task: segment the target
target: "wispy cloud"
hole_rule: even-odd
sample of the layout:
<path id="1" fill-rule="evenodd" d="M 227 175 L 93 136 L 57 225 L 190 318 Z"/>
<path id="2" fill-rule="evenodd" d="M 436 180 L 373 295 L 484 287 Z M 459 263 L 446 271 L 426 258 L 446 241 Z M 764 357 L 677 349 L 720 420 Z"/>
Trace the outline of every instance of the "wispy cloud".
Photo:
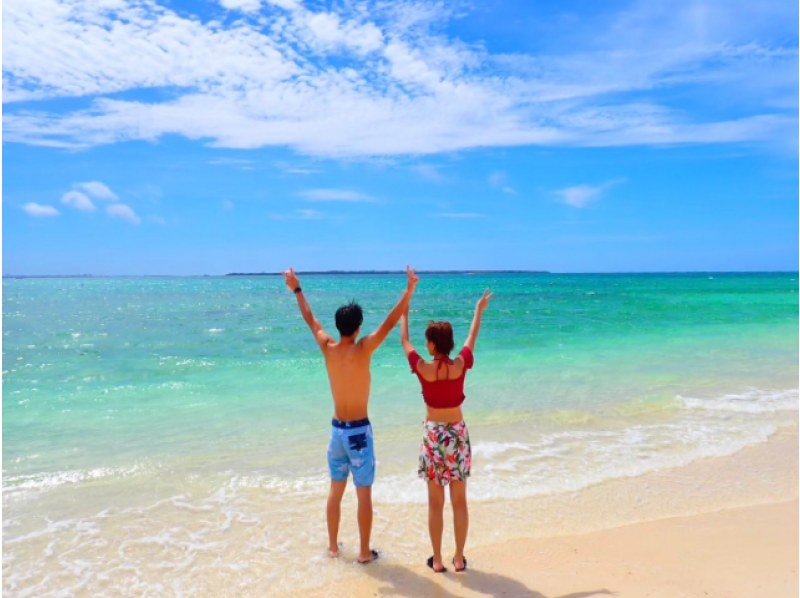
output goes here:
<path id="1" fill-rule="evenodd" d="M 61 198 L 62 203 L 80 211 L 95 211 L 96 207 L 89 197 L 85 193 L 78 191 L 70 191 L 63 194 Z"/>
<path id="2" fill-rule="evenodd" d="M 311 209 L 298 209 L 288 213 L 276 213 L 270 214 L 270 219 L 279 221 L 282 220 L 320 220 L 326 217 L 322 212 Z"/>
<path id="3" fill-rule="evenodd" d="M 274 165 L 285 173 L 299 175 L 308 175 L 320 173 L 322 171 L 318 168 L 303 165 L 299 165 L 284 161 L 277 161 Z"/>
<path id="4" fill-rule="evenodd" d="M 494 187 L 500 187 L 506 184 L 508 177 L 506 172 L 502 171 L 496 171 L 491 173 L 488 179 L 489 184 Z"/>
<path id="5" fill-rule="evenodd" d="M 23 205 L 22 208 L 28 215 L 39 218 L 46 217 L 54 217 L 60 214 L 56 208 L 52 206 L 39 204 L 34 202 L 30 202 Z"/>
<path id="6" fill-rule="evenodd" d="M 296 211 L 297 217 L 301 219 L 314 220 L 323 218 L 323 214 L 321 212 L 311 209 L 300 209 Z"/>
<path id="7" fill-rule="evenodd" d="M 216 158 L 209 160 L 209 164 L 213 165 L 226 166 L 237 166 L 243 169 L 248 168 L 252 168 L 254 161 L 249 159 L 235 158 L 228 158 L 223 157 L 219 158 Z"/>
<path id="8" fill-rule="evenodd" d="M 560 198 L 562 202 L 576 208 L 581 208 L 598 199 L 610 188 L 616 185 L 623 183 L 625 179 L 616 179 L 597 185 L 579 185 L 563 188 L 555 191 L 555 194 Z"/>
<path id="9" fill-rule="evenodd" d="M 125 220 L 133 224 L 137 225 L 141 223 L 141 219 L 134 211 L 134 210 L 125 204 L 120 203 L 116 203 L 108 206 L 106 209 L 107 214 L 111 217 Z"/>
<path id="10" fill-rule="evenodd" d="M 489 176 L 488 181 L 492 187 L 499 188 L 505 193 L 510 194 L 516 194 L 516 190 L 514 188 L 507 184 L 508 180 L 508 176 L 506 172 L 502 171 L 495 171 Z"/>
<path id="11" fill-rule="evenodd" d="M 150 0 L 87 3 L 73 10 L 54 0 L 4 2 L 4 140 L 55 147 L 79 148 L 131 140 L 155 140 L 168 133 L 206 141 L 218 147 L 247 149 L 283 145 L 303 154 L 336 157 L 357 156 L 426 155 L 472 148 L 526 145 L 596 146 L 687 143 L 782 142 L 796 132 L 796 31 L 786 23 L 796 23 L 796 9 L 779 0 L 756 4 L 738 0 L 679 0 L 667 5 L 638 0 L 577 32 L 556 21 L 549 23 L 553 36 L 568 36 L 571 43 L 550 54 L 493 54 L 481 43 L 470 43 L 442 34 L 453 14 L 444 2 L 424 5 L 412 0 L 370 4 L 336 3 L 332 9 L 310 8 L 291 0 L 219 0 L 239 17 L 226 24 L 204 20 Z M 715 95 L 726 98 L 726 114 L 715 118 L 677 103 L 671 89 L 706 100 Z M 22 101 L 86 97 L 83 107 L 59 110 Z M 167 99 L 135 96 L 136 91 L 169 88 Z"/>
<path id="12" fill-rule="evenodd" d="M 95 198 L 110 201 L 117 201 L 117 196 L 108 186 L 101 182 L 97 181 L 90 181 L 88 182 L 76 183 L 73 187 L 88 194 Z"/>
<path id="13" fill-rule="evenodd" d="M 441 183 L 446 180 L 445 176 L 440 171 L 438 167 L 428 164 L 419 164 L 412 167 L 412 170 L 425 180 L 436 183 Z"/>
<path id="14" fill-rule="evenodd" d="M 297 195 L 309 201 L 320 202 L 355 202 L 370 203 L 375 201 L 372 197 L 360 192 L 350 190 L 338 189 L 311 189 L 298 192 Z"/>

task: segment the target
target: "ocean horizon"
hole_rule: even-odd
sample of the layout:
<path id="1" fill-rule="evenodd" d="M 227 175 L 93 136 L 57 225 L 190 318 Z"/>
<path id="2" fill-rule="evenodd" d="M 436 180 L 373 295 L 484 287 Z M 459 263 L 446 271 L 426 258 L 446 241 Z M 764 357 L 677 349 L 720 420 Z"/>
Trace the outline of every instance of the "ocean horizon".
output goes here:
<path id="1" fill-rule="evenodd" d="M 776 269 L 772 270 L 655 270 L 587 271 L 559 271 L 528 269 L 434 269 L 430 270 L 416 269 L 417 274 L 518 274 L 594 276 L 637 275 L 692 275 L 717 274 L 798 274 L 797 270 Z M 283 276 L 283 271 L 269 271 L 267 272 L 238 272 L 216 273 L 182 274 L 95 274 L 89 273 L 73 274 L 3 274 L 2 279 L 53 278 L 185 278 Z M 295 270 L 298 275 L 362 275 L 405 274 L 405 269 L 378 269 L 356 270 L 334 269 L 330 270 Z"/>

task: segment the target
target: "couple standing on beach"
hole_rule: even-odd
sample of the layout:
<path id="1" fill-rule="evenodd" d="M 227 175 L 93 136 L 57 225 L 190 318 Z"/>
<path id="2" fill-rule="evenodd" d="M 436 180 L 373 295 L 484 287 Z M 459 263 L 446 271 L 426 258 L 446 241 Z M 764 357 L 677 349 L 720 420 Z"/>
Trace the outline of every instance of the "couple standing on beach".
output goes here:
<path id="1" fill-rule="evenodd" d="M 373 516 L 371 492 L 375 469 L 373 436 L 367 410 L 371 380 L 370 369 L 371 356 L 396 324 L 401 320 L 401 342 L 412 371 L 420 381 L 426 410 L 419 464 L 419 476 L 428 483 L 428 524 L 433 554 L 426 563 L 436 572 L 445 572 L 441 551 L 445 495 L 444 486 L 449 485 L 453 511 L 456 548 L 452 562 L 456 571 L 464 571 L 467 566 L 464 550 L 468 526 L 466 484 L 471 465 L 471 451 L 468 432 L 461 410 L 465 372 L 473 366 L 473 353 L 483 313 L 492 296 L 487 289 L 477 303 L 467 340 L 455 359 L 448 357 L 454 346 L 452 327 L 449 322 L 430 322 L 426 330 L 426 347 L 432 358 L 431 362 L 423 360 L 410 342 L 408 330 L 409 303 L 419 279 L 414 270 L 407 267 L 407 287 L 382 324 L 373 332 L 357 340 L 363 319 L 361 307 L 352 302 L 339 308 L 334 317 L 340 336 L 338 341 L 327 333 L 312 312 L 293 269 L 284 272 L 285 284 L 296 296 L 299 309 L 323 354 L 334 403 L 334 415 L 327 455 L 331 481 L 327 503 L 328 549 L 331 558 L 339 555 L 338 535 L 341 503 L 350 470 L 356 487 L 360 544 L 358 563 L 366 564 L 378 558 L 378 552 L 369 547 Z"/>

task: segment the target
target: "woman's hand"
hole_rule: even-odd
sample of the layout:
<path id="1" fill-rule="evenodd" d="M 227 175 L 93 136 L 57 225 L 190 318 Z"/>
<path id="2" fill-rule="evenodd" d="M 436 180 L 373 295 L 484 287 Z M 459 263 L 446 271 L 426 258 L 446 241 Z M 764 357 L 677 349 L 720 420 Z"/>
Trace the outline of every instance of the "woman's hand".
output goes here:
<path id="1" fill-rule="evenodd" d="M 477 302 L 476 308 L 482 312 L 488 307 L 489 302 L 493 297 L 493 293 L 490 292 L 489 289 L 486 289 L 483 294 L 481 298 Z"/>

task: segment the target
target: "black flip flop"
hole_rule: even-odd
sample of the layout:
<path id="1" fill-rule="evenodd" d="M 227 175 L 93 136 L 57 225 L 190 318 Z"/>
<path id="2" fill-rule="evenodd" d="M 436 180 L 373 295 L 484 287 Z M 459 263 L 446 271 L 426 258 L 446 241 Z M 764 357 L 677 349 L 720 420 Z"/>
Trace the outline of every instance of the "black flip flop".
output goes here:
<path id="1" fill-rule="evenodd" d="M 467 568 L 467 561 L 466 557 L 463 557 L 463 567 L 460 568 L 456 566 L 454 558 L 452 561 L 456 572 L 462 572 L 466 570 Z"/>
<path id="2" fill-rule="evenodd" d="M 380 555 L 379 554 L 376 550 L 372 549 L 371 552 L 371 557 L 369 560 L 363 561 L 359 559 L 357 562 L 362 565 L 366 565 L 378 559 Z"/>
<path id="3" fill-rule="evenodd" d="M 442 569 L 438 570 L 434 568 L 433 561 L 434 557 L 432 555 L 427 561 L 427 566 L 432 569 L 435 573 L 443 573 L 448 571 L 446 567 L 443 566 Z"/>

